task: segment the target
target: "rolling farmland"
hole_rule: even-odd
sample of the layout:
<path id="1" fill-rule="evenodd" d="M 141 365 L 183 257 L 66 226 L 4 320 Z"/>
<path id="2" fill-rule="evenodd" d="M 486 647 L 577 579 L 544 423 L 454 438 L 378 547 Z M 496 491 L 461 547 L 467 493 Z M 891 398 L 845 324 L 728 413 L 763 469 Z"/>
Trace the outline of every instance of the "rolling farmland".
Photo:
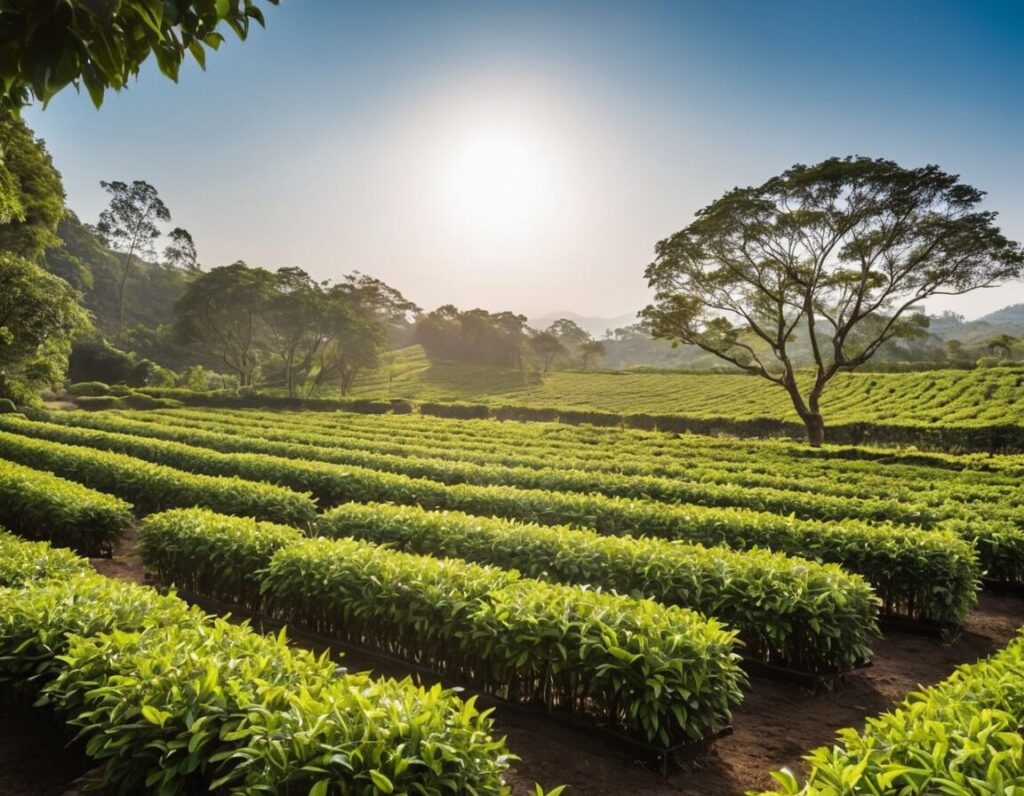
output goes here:
<path id="1" fill-rule="evenodd" d="M 798 420 L 787 395 L 782 389 L 766 387 L 758 377 L 736 374 L 609 371 L 556 371 L 541 378 L 535 373 L 455 363 L 431 362 L 418 345 L 393 353 L 394 364 L 368 376 L 355 390 L 356 395 L 375 398 L 405 398 L 426 401 L 462 401 L 627 413 L 671 414 L 699 418 Z M 830 385 L 822 400 L 822 410 L 832 425 L 861 422 L 957 426 L 961 425 L 1016 424 L 1024 423 L 1024 368 L 1001 367 L 988 369 L 885 373 L 856 372 L 840 374 Z"/>

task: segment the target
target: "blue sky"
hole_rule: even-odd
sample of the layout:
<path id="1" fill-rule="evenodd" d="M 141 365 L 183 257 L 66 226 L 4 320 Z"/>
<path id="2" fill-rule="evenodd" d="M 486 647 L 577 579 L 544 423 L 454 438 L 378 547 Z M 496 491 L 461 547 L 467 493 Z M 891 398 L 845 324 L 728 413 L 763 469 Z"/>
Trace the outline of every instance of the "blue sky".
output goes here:
<path id="1" fill-rule="evenodd" d="M 734 185 L 757 183 L 794 164 L 847 153 L 887 157 L 909 166 L 935 162 L 985 191 L 1007 234 L 1024 237 L 1024 2 L 912 2 L 553 2 L 345 3 L 328 0 L 287 0 L 267 10 L 268 26 L 243 43 L 231 41 L 209 59 L 206 73 L 191 65 L 176 86 L 149 69 L 125 93 L 110 96 L 100 112 L 71 90 L 26 117 L 47 143 L 64 178 L 70 204 L 85 220 L 94 221 L 105 201 L 99 179 L 146 179 L 158 187 L 177 223 L 193 231 L 206 267 L 242 260 L 272 268 L 296 264 L 322 280 L 356 269 L 379 276 L 428 309 L 445 302 L 538 314 L 560 309 L 607 316 L 635 311 L 649 297 L 641 274 L 658 240 L 687 225 L 694 212 Z M 1024 287 L 1017 285 L 940 304 L 974 316 L 1024 298 Z"/>

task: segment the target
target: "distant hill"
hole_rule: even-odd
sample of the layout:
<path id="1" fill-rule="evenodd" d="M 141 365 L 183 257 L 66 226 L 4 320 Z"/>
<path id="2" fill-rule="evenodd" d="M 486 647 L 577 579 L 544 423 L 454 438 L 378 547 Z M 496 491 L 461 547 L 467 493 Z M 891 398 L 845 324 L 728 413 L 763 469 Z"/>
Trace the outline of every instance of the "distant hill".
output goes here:
<path id="1" fill-rule="evenodd" d="M 624 327 L 637 323 L 636 313 L 630 313 L 608 318 L 591 316 L 585 316 L 569 311 L 560 311 L 529 318 L 528 323 L 532 328 L 539 329 L 545 328 L 555 321 L 561 319 L 569 319 L 598 339 L 604 337 L 606 331 Z"/>
<path id="2" fill-rule="evenodd" d="M 969 345 L 980 343 L 995 336 L 1005 334 L 1024 338 L 1024 304 L 1013 304 L 972 321 L 963 321 L 954 316 L 948 315 L 933 317 L 929 331 L 943 340 L 955 339 Z"/>
<path id="3" fill-rule="evenodd" d="M 93 313 L 96 325 L 103 334 L 111 335 L 116 328 L 118 315 L 117 286 L 122 266 L 121 257 L 107 248 L 73 212 L 69 211 L 56 230 L 62 245 L 47 251 L 44 264 L 47 269 L 66 280 L 83 295 L 85 306 Z M 137 324 L 150 330 L 171 322 L 173 306 L 190 278 L 188 274 L 137 259 L 133 266 L 126 290 L 126 328 Z"/>
<path id="4" fill-rule="evenodd" d="M 974 323 L 1001 324 L 1016 324 L 1024 328 L 1024 303 L 1020 303 L 1008 306 L 977 319 Z"/>

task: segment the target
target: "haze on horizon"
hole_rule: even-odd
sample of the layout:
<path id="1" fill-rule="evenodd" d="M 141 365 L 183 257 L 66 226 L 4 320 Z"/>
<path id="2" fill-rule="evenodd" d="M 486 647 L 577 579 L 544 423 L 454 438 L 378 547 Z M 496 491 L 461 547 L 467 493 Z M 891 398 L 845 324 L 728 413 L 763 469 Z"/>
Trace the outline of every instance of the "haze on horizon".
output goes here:
<path id="1" fill-rule="evenodd" d="M 657 241 L 687 225 L 695 212 L 735 185 L 757 184 L 797 162 L 812 163 L 832 155 L 860 154 L 893 159 L 907 167 L 935 163 L 988 193 L 987 203 L 1010 238 L 1024 240 L 1024 4 L 1016 2 L 866 2 L 848 5 L 794 2 L 780 8 L 751 3 L 394 3 L 387 5 L 284 0 L 267 11 L 268 26 L 243 44 L 229 40 L 204 74 L 191 64 L 175 86 L 148 70 L 125 93 L 109 96 L 98 114 L 86 96 L 64 91 L 47 109 L 31 108 L 26 121 L 45 139 L 65 182 L 70 207 L 93 223 L 107 200 L 98 181 L 145 179 L 157 187 L 178 224 L 193 232 L 205 268 L 241 260 L 268 268 L 299 266 L 318 279 L 336 279 L 353 269 L 378 276 L 428 310 L 445 303 L 543 316 L 557 310 L 609 317 L 634 312 L 649 300 L 643 274 Z M 1024 284 L 926 304 L 930 313 L 950 308 L 973 318 L 1024 299 Z"/>

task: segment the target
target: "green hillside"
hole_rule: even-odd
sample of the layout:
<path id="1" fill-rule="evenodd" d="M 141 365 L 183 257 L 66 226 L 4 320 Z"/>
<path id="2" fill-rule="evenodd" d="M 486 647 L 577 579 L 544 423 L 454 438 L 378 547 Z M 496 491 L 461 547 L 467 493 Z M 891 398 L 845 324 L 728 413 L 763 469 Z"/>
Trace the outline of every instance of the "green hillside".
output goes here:
<path id="1" fill-rule="evenodd" d="M 462 401 L 542 407 L 557 407 L 627 413 L 676 414 L 699 418 L 724 417 L 739 420 L 764 417 L 797 420 L 785 392 L 753 375 L 660 372 L 560 371 L 541 376 L 535 372 L 429 361 L 418 345 L 393 352 L 388 366 L 363 378 L 354 391 L 361 397 L 405 398 L 423 401 Z M 1024 422 L 1024 366 L 969 370 L 944 370 L 910 373 L 851 373 L 838 375 L 825 394 L 822 411 L 831 424 L 865 421 L 957 426 Z"/>

